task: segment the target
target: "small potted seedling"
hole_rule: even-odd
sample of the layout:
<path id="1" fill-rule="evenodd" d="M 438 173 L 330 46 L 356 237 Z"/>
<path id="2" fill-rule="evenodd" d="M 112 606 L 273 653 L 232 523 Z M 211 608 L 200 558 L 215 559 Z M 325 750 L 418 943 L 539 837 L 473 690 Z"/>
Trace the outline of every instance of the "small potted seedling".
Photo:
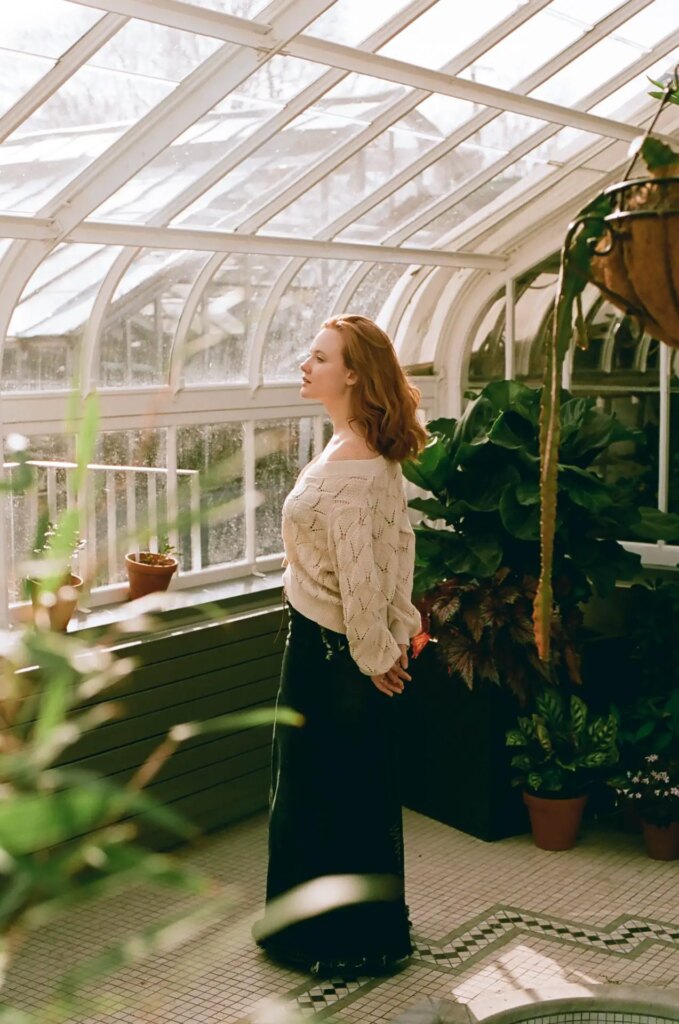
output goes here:
<path id="1" fill-rule="evenodd" d="M 32 602 L 34 622 L 38 625 L 48 624 L 52 630 L 65 631 L 78 602 L 83 585 L 83 577 L 73 572 L 71 560 L 87 543 L 72 526 L 71 520 L 66 518 L 58 524 L 47 522 L 39 528 L 37 546 L 32 550 L 36 558 L 31 568 L 32 574 L 25 579 L 25 589 Z"/>
<path id="2" fill-rule="evenodd" d="M 158 545 L 158 551 L 142 550 L 126 554 L 125 561 L 129 582 L 129 597 L 131 601 L 150 593 L 164 591 L 168 589 L 173 575 L 178 567 L 178 559 L 174 551 L 174 547 L 169 544 L 167 538 L 163 538 Z"/>

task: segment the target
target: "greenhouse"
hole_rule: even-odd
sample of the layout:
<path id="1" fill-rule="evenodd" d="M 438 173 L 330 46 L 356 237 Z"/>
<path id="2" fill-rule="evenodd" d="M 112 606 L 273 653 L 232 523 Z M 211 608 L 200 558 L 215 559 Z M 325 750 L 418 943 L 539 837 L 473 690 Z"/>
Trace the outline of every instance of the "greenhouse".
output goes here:
<path id="1" fill-rule="evenodd" d="M 0 629 L 4 645 L 0 720 L 0 974 L 6 1024 L 272 1024 L 321 1017 L 344 1024 L 516 1021 L 662 1024 L 679 1018 L 679 644 L 679 0 L 122 0 L 4 0 L 0 23 L 0 444 Z M 403 473 L 416 540 L 414 601 L 422 617 L 398 724 L 411 956 L 383 978 L 349 969 L 317 977 L 267 959 L 249 934 L 264 905 L 272 727 L 289 613 L 282 586 L 282 507 L 303 471 L 334 436 L 324 403 L 301 395 L 302 367 L 325 320 L 349 313 L 367 317 L 388 334 L 429 430 L 429 444 Z M 577 844 L 545 848 L 532 834 L 520 789 L 581 798 L 570 782 L 584 769 L 588 800 Z M 533 603 L 550 515 L 546 479 L 550 380 L 557 435 L 553 462 L 554 603 L 547 610 L 552 662 L 533 641 Z M 589 744 L 558 756 L 559 786 L 531 762 L 530 721 L 550 757 L 569 713 Z M 137 597 L 129 567 L 146 552 L 171 568 L 167 593 Z M 645 770 L 658 786 L 648 817 L 633 798 Z M 641 840 L 647 817 L 672 849 L 659 855 Z M 309 834 L 322 829 L 329 809 L 309 806 Z M 558 287 L 571 281 L 574 305 L 564 314 Z M 610 281 L 626 268 L 625 288 Z"/>

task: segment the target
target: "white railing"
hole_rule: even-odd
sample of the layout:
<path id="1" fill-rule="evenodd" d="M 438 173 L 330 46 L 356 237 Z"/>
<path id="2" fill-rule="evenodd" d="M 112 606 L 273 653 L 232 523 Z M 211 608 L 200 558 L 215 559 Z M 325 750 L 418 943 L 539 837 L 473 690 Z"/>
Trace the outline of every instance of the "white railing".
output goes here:
<path id="1" fill-rule="evenodd" d="M 159 517 L 158 477 L 165 479 L 166 508 L 170 485 L 168 468 L 102 464 L 88 464 L 84 487 L 78 496 L 73 488 L 77 463 L 68 461 L 29 460 L 29 465 L 42 472 L 40 487 L 33 486 L 8 503 L 9 514 L 7 523 L 10 591 L 21 576 L 20 563 L 30 553 L 40 514 L 55 522 L 63 511 L 81 505 L 80 533 L 87 545 L 77 554 L 78 566 L 91 581 L 106 586 L 120 579 L 124 552 L 138 550 L 140 540 L 149 541 L 152 549 L 157 549 L 161 523 L 169 521 L 169 514 Z M 201 498 L 198 470 L 176 469 L 176 478 L 188 478 L 189 485 L 190 546 L 183 559 L 183 573 L 199 573 L 203 567 L 201 544 Z M 170 521 L 167 530 L 170 543 L 177 547 L 177 524 Z M 146 507 L 142 529 L 138 530 L 138 503 Z M 18 462 L 5 462 L 4 466 L 9 482 Z M 18 510 L 23 513 L 23 527 L 19 536 Z M 140 496 L 137 481 L 141 478 L 146 480 Z M 98 504 L 103 496 L 105 503 L 105 516 Z M 105 536 L 98 536 L 103 519 Z M 121 476 L 124 482 L 122 488 L 116 485 Z M 103 488 L 98 482 L 103 476 Z"/>

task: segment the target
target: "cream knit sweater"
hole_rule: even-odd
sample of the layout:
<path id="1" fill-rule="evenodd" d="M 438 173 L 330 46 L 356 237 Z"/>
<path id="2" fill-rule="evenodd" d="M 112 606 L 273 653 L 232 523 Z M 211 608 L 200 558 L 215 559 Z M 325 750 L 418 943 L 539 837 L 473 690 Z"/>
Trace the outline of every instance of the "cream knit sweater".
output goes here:
<path id="1" fill-rule="evenodd" d="M 414 559 L 414 534 L 408 518 L 401 468 L 398 463 L 380 456 L 369 460 L 332 461 L 319 465 L 312 462 L 302 472 L 283 505 L 282 530 L 287 565 L 283 580 L 288 599 L 295 609 L 319 625 L 347 636 L 351 655 L 362 673 L 373 676 L 387 671 L 400 656 L 399 644 L 405 644 L 420 630 L 420 614 L 411 602 Z"/>

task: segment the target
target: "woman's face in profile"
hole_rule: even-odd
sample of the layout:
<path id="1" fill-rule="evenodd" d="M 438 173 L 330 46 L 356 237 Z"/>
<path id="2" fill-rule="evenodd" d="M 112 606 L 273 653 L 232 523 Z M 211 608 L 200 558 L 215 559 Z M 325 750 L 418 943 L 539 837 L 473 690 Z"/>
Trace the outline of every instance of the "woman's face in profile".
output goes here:
<path id="1" fill-rule="evenodd" d="M 300 365 L 302 376 L 301 397 L 323 402 L 327 400 L 333 401 L 343 396 L 355 376 L 345 365 L 343 357 L 343 340 L 340 332 L 332 328 L 323 328 L 315 337 L 307 357 Z"/>

